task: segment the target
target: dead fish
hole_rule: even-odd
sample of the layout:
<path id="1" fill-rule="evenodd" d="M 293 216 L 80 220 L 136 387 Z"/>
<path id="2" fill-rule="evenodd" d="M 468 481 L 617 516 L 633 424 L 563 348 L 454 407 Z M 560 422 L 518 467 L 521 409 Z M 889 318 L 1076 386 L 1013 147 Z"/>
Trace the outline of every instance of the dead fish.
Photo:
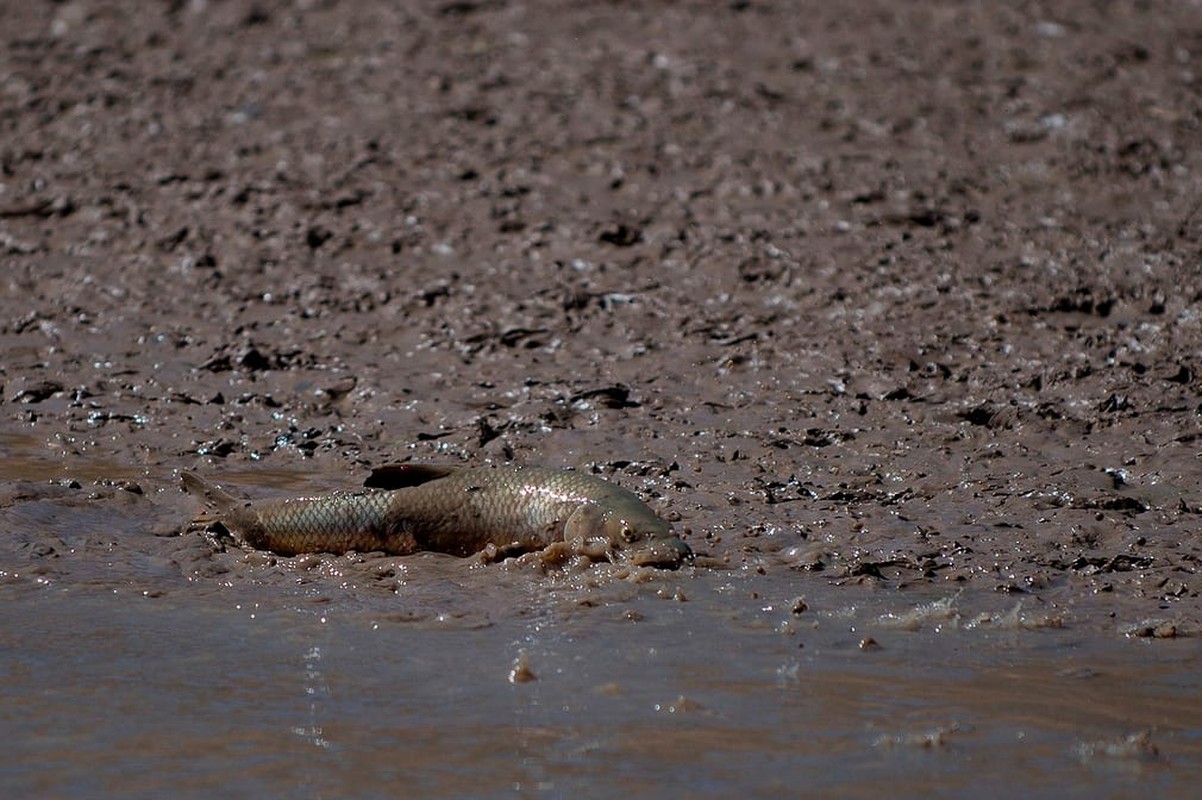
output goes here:
<path id="1" fill-rule="evenodd" d="M 180 472 L 183 490 L 203 498 L 219 519 L 253 547 L 287 555 L 312 552 L 381 551 L 399 555 L 428 550 L 467 557 L 492 545 L 504 553 L 540 550 L 554 542 L 604 539 L 619 556 L 634 564 L 674 568 L 693 555 L 689 547 L 636 495 L 614 484 L 588 474 L 531 467 L 475 468 L 400 464 L 376 468 L 367 479 L 363 490 L 252 503 L 241 501 L 191 472 Z"/>

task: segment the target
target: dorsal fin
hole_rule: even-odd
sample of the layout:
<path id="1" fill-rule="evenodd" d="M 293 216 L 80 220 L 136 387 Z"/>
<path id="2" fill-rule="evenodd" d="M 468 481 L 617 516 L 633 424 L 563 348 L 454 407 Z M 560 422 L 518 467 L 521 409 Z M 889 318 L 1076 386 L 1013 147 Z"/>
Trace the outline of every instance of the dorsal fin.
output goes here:
<path id="1" fill-rule="evenodd" d="M 457 467 L 414 464 L 391 464 L 375 468 L 364 482 L 364 487 L 391 490 L 416 486 L 445 477 L 456 471 Z"/>

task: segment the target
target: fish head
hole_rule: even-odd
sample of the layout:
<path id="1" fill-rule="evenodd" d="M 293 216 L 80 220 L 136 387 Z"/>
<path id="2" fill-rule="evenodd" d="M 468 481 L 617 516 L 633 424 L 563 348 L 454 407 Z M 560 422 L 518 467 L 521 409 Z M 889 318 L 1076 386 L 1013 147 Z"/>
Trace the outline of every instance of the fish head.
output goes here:
<path id="1" fill-rule="evenodd" d="M 693 554 L 688 545 L 673 531 L 672 527 L 657 516 L 643 502 L 590 505 L 582 508 L 569 521 L 564 538 L 602 538 L 608 541 L 619 558 L 641 566 L 677 568 L 686 560 L 692 560 Z"/>

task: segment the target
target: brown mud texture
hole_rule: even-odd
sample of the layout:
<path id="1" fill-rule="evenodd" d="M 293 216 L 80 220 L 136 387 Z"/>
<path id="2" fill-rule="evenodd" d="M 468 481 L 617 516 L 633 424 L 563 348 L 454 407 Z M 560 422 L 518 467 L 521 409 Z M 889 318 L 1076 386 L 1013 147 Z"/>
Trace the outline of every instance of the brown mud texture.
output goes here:
<path id="1" fill-rule="evenodd" d="M 1202 460 L 1202 21 L 1192 3 L 1034 3 L 519 2 L 512 0 L 413 3 L 71 0 L 0 5 L 0 511 L 0 570 L 9 581 L 137 585 L 150 593 L 238 580 L 246 562 L 181 525 L 198 507 L 176 489 L 176 470 L 193 469 L 256 496 L 357 486 L 371 465 L 393 461 L 536 464 L 590 470 L 639 492 L 682 531 L 704 569 L 791 574 L 799 587 L 865 585 L 901 594 L 923 588 L 1009 593 L 1148 635 L 1190 635 L 1202 621 Z M 256 578 L 291 585 L 286 569 Z"/>

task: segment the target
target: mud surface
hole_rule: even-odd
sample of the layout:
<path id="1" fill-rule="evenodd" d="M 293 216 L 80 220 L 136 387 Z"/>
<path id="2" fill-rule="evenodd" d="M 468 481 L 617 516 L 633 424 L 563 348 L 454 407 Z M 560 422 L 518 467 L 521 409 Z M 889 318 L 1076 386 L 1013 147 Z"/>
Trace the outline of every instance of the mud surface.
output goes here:
<path id="1" fill-rule="evenodd" d="M 1188 796 L 1187 774 L 1202 765 L 1196 668 L 1202 622 L 1202 270 L 1202 12 L 1188 3 L 601 3 L 107 2 L 0 5 L 0 550 L 7 732 L 42 731 L 0 762 L 0 774 L 26 793 L 67 794 L 100 769 L 114 795 L 159 794 L 259 760 L 230 792 L 352 795 L 420 775 L 428 797 L 516 789 L 607 796 L 606 774 L 632 794 L 691 778 L 698 797 L 810 787 L 846 795 L 1031 782 Z M 275 558 L 184 527 L 198 507 L 175 486 L 185 467 L 254 497 L 355 487 L 373 464 L 395 461 L 537 464 L 593 471 L 638 492 L 677 526 L 700 558 L 681 573 L 368 554 Z M 224 691 L 196 735 L 200 763 L 159 759 L 161 784 L 139 775 L 159 755 L 153 708 L 180 709 Z M 148 708 L 133 701 L 142 670 L 231 670 L 237 683 L 153 681 Z M 91 700 L 97 725 L 133 703 L 125 730 L 101 735 L 67 711 Z M 427 746 L 376 774 L 369 746 L 388 749 L 417 735 Z M 405 684 L 403 724 L 373 695 L 391 676 Z M 278 677 L 283 705 L 318 695 L 307 722 L 262 699 Z M 214 640 L 191 661 L 181 629 L 204 629 Z M 297 776 L 307 752 L 333 749 L 323 771 Z M 83 699 L 69 688 L 92 680 L 113 690 Z M 596 664 L 582 686 L 559 680 L 583 664 Z M 378 658 L 356 689 L 357 652 Z M 247 738 L 223 739 L 222 721 L 234 717 Z M 522 684 L 521 650 L 538 680 Z M 383 727 L 355 732 L 356 713 Z"/>

